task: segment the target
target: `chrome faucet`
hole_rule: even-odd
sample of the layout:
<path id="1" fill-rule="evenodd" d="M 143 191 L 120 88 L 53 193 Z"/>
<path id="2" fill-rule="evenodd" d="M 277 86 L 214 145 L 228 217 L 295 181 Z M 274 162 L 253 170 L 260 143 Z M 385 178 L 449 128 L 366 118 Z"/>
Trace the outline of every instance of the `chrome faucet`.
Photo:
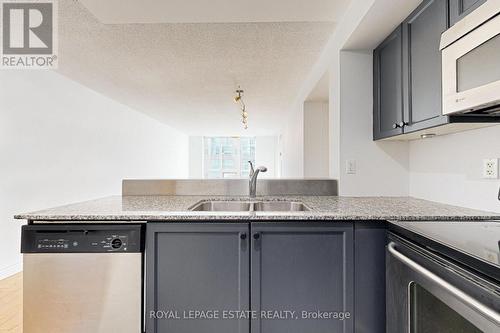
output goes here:
<path id="1" fill-rule="evenodd" d="M 250 198 L 255 198 L 256 196 L 256 192 L 257 178 L 259 173 L 262 172 L 267 172 L 267 168 L 265 166 L 261 166 L 259 167 L 255 170 L 253 165 L 251 161 L 247 161 L 250 165 L 249 182 L 249 194 Z"/>

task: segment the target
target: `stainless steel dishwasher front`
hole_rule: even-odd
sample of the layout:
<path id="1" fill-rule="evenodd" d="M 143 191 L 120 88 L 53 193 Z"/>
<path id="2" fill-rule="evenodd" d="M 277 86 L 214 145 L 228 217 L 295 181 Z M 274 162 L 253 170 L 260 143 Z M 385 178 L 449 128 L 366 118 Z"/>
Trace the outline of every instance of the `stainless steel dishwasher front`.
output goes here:
<path id="1" fill-rule="evenodd" d="M 24 268 L 23 279 L 23 323 L 24 333 L 102 333 L 106 332 L 135 333 L 143 332 L 143 233 L 140 225 L 26 225 L 22 231 L 22 247 Z"/>

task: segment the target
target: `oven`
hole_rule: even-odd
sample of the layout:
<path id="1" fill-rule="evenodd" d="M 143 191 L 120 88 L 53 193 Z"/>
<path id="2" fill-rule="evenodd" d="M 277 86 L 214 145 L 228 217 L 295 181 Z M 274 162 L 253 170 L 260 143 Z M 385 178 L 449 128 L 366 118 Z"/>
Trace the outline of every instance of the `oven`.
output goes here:
<path id="1" fill-rule="evenodd" d="M 408 240 L 393 233 L 389 233 L 386 255 L 387 333 L 426 333 L 430 332 L 451 333 L 495 333 L 500 332 L 500 284 L 496 281 L 467 269 L 450 259 L 441 256 Z"/>
<path id="2" fill-rule="evenodd" d="M 482 5 L 458 23 L 443 33 L 441 40 L 442 62 L 443 115 L 460 114 L 487 116 L 500 116 L 500 0 L 488 0 Z"/>

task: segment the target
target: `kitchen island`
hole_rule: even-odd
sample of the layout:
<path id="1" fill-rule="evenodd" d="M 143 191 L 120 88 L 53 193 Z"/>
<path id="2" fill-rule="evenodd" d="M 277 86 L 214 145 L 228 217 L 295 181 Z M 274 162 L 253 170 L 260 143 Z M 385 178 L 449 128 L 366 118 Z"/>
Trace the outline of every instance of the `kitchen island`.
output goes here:
<path id="1" fill-rule="evenodd" d="M 401 229 L 406 225 L 412 228 L 430 221 L 444 225 L 456 223 L 481 225 L 482 221 L 500 220 L 500 214 L 447 205 L 409 197 L 345 197 L 334 195 L 299 195 L 270 193 L 252 198 L 242 195 L 193 191 L 196 195 L 159 195 L 157 189 L 149 193 L 123 194 L 17 215 L 17 219 L 27 220 L 29 225 L 22 228 L 33 233 L 30 258 L 37 258 L 37 252 L 53 255 L 54 264 L 75 252 L 100 251 L 96 258 L 106 256 L 113 262 L 129 252 L 133 233 L 122 230 L 141 230 L 141 262 L 134 263 L 136 272 L 134 292 L 123 290 L 125 295 L 135 295 L 136 304 L 144 302 L 144 307 L 132 309 L 130 318 L 145 318 L 139 323 L 147 333 L 176 332 L 278 333 L 309 332 L 386 332 L 386 280 L 386 248 L 388 231 L 396 222 Z M 88 270 L 93 270 L 92 259 L 82 268 L 76 256 L 71 262 L 79 278 L 84 280 Z M 246 211 L 216 211 L 192 210 L 198 207 L 212 208 L 213 202 L 222 203 L 219 207 L 236 207 Z M 95 298 L 96 307 L 110 305 L 104 289 L 102 298 Z M 280 187 L 289 190 L 294 186 L 310 193 L 311 186 L 295 183 Z M 182 187 L 176 182 L 156 187 L 168 192 L 170 188 Z M 228 186 L 197 184 L 208 191 L 218 187 L 226 191 Z M 296 210 L 261 210 L 266 204 L 268 208 L 287 207 L 301 207 Z M 42 289 L 52 290 L 52 284 L 46 279 Z M 104 265 L 100 273 L 107 277 L 111 272 Z M 28 268 L 38 271 L 41 265 L 28 263 Z M 115 319 L 110 315 L 107 324 L 113 324 Z M 125 260 L 119 266 L 128 265 L 133 261 Z M 39 281 L 38 275 L 32 274 L 33 281 Z M 238 184 L 228 189 L 234 192 Z M 114 298 L 115 305 L 123 301 Z M 295 206 L 280 205 L 294 202 Z M 100 285 L 101 281 L 94 280 L 93 284 Z M 136 283 L 142 279 L 142 287 Z M 313 189 L 321 185 L 316 182 Z M 45 307 L 36 311 L 44 312 Z"/>

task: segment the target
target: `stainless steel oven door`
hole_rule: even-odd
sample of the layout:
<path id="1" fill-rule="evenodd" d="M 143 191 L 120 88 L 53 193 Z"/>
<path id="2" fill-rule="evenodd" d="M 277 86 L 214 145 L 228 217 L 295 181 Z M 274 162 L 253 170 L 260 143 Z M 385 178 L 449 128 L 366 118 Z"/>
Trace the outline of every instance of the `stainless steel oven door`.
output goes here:
<path id="1" fill-rule="evenodd" d="M 500 15 L 497 15 L 442 50 L 442 67 L 443 111 L 444 115 L 474 111 L 498 105 L 500 100 Z M 496 112 L 496 108 L 492 108 L 492 112 Z M 500 7 L 495 9 L 500 11 Z"/>
<path id="2" fill-rule="evenodd" d="M 387 247 L 386 259 L 387 271 L 387 333 L 426 333 L 430 332 L 451 333 L 495 333 L 500 332 L 500 293 L 499 286 L 483 280 L 467 271 L 462 272 L 453 264 L 433 256 L 427 251 L 414 248 L 393 239 Z"/>

